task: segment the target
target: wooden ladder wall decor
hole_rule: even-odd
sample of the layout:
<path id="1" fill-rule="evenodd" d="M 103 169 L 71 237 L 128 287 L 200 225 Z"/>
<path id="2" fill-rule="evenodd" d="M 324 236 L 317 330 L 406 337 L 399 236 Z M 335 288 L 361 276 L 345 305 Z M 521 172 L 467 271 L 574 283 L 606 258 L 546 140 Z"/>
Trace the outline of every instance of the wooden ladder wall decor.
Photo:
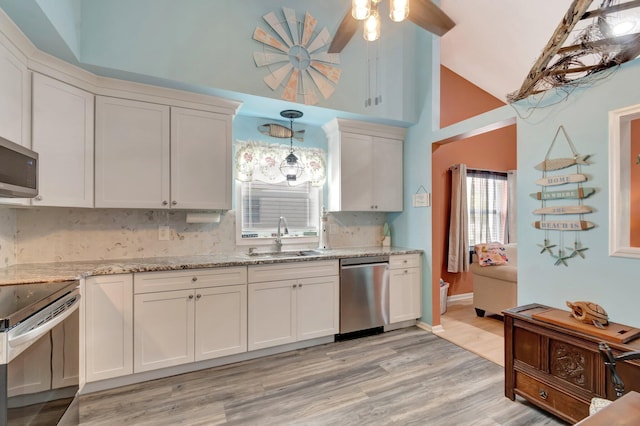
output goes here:
<path id="1" fill-rule="evenodd" d="M 612 4 L 617 0 L 604 0 L 602 5 L 610 5 L 591 11 L 587 11 L 594 0 L 574 0 L 542 52 L 541 56 L 537 59 L 519 90 L 507 96 L 509 102 L 514 102 L 545 91 L 552 88 L 579 84 L 579 79 L 618 65 L 633 59 L 640 54 L 640 33 L 616 36 L 608 34 L 597 40 L 585 39 L 579 40 L 572 45 L 562 47 L 578 23 L 583 20 L 592 19 L 599 27 L 609 15 L 634 8 L 640 7 L 640 0 L 633 0 L 616 4 Z M 602 54 L 602 59 L 594 64 L 587 64 L 581 61 L 581 57 L 593 56 L 595 52 Z"/>

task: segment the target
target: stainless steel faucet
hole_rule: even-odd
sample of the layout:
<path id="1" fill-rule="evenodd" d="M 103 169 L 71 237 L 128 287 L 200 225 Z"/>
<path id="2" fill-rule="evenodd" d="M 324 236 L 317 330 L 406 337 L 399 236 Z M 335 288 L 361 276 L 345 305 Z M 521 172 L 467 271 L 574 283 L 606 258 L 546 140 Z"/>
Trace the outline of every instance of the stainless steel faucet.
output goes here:
<path id="1" fill-rule="evenodd" d="M 278 223 L 277 229 L 277 233 L 275 241 L 277 251 L 280 252 L 282 248 L 282 238 L 281 227 L 284 222 L 284 234 L 289 234 L 288 228 L 288 224 L 285 217 L 284 216 L 280 216 Z"/>

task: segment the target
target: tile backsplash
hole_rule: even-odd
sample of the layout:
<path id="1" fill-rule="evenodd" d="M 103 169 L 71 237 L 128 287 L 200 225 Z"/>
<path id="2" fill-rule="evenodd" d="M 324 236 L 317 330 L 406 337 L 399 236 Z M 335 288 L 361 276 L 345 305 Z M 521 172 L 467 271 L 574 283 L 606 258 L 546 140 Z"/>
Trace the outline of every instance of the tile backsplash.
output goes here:
<path id="1" fill-rule="evenodd" d="M 14 209 L 4 208 L 0 208 L 0 267 L 5 267 L 17 263 L 16 242 L 17 231 L 16 220 L 16 212 Z"/>
<path id="2" fill-rule="evenodd" d="M 0 267 L 18 263 L 29 263 L 179 256 L 221 253 L 247 249 L 235 245 L 235 211 L 222 212 L 220 223 L 194 224 L 186 223 L 186 211 L 114 209 L 33 208 L 23 209 L 0 209 Z M 383 225 L 386 219 L 386 213 L 334 213 L 329 215 L 329 245 L 334 248 L 372 246 L 380 244 Z M 169 241 L 159 241 L 157 228 L 162 225 L 170 227 Z"/>

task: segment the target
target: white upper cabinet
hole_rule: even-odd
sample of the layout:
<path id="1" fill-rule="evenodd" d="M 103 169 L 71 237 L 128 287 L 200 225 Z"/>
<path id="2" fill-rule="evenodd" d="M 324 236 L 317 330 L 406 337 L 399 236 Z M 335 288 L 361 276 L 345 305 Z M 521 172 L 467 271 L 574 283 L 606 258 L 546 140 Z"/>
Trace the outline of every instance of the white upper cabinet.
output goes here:
<path id="1" fill-rule="evenodd" d="M 33 128 L 32 137 L 34 150 L 39 153 L 39 195 L 32 200 L 32 204 L 40 206 L 93 207 L 94 173 L 94 95 L 90 93 L 40 74 L 34 72 L 32 81 L 33 85 L 32 118 Z"/>
<path id="2" fill-rule="evenodd" d="M 228 115 L 182 108 L 171 107 L 171 206 L 175 208 L 188 209 L 230 209 L 232 204 L 231 180 L 232 172 L 232 118 Z"/>
<path id="3" fill-rule="evenodd" d="M 21 60 L 6 47 L 0 44 L 0 136 L 13 142 L 31 148 L 30 131 L 30 76 L 26 64 L 26 59 Z"/>
<path id="4" fill-rule="evenodd" d="M 168 106 L 145 102 L 98 96 L 96 102 L 96 207 L 202 209 L 200 210 L 231 209 L 231 182 L 232 172 L 231 143 L 232 119 L 231 115 Z"/>
<path id="5" fill-rule="evenodd" d="M 170 203 L 169 191 L 170 185 L 169 160 L 170 148 L 170 108 L 164 105 L 102 96 L 97 96 L 95 120 L 96 129 L 95 182 L 95 207 L 145 208 L 168 208 Z"/>
<path id="6" fill-rule="evenodd" d="M 333 211 L 379 211 L 383 212 L 402 211 L 403 207 L 403 140 L 406 129 L 394 127 L 348 120 L 336 119 L 322 126 L 329 140 L 329 163 L 328 210 Z"/>

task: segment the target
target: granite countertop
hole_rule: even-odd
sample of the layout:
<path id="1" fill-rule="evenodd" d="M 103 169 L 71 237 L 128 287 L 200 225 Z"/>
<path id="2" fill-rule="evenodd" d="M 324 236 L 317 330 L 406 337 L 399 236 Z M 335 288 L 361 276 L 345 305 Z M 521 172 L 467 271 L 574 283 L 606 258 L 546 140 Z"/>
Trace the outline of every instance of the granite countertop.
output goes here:
<path id="1" fill-rule="evenodd" d="M 239 266 L 288 262 L 299 262 L 317 260 L 326 260 L 377 255 L 420 254 L 423 250 L 395 247 L 385 248 L 379 247 L 366 247 L 318 250 L 314 249 L 309 255 L 308 250 L 298 250 L 292 251 L 286 250 L 282 253 L 271 256 L 267 254 L 260 253 L 251 257 L 247 252 L 239 252 L 177 257 L 166 257 L 68 262 L 19 264 L 0 269 L 0 285 L 36 283 L 48 283 L 66 281 L 92 276 L 126 273 L 161 271 Z M 300 256 L 300 251 L 308 253 Z"/>

